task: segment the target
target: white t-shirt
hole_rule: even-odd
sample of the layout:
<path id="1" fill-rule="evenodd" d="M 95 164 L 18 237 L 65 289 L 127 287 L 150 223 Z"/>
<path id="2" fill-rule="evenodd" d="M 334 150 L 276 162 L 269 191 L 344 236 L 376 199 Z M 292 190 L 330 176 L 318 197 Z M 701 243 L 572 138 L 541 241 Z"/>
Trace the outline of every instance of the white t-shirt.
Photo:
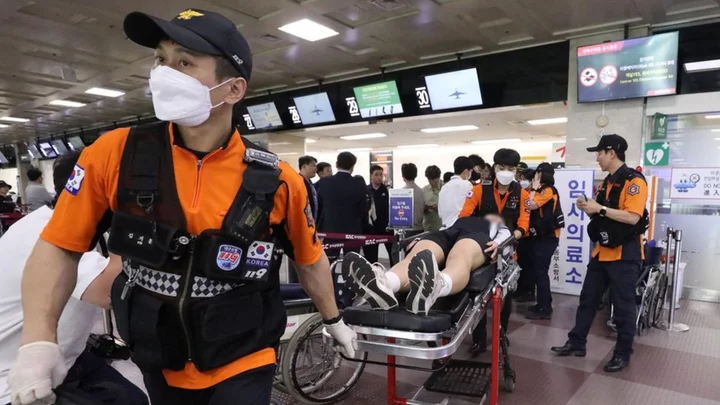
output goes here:
<path id="1" fill-rule="evenodd" d="M 0 275 L 3 279 L 0 283 L 0 404 L 10 403 L 7 381 L 9 371 L 15 360 L 17 351 L 20 346 L 23 317 L 21 297 L 21 283 L 24 267 L 40 234 L 52 217 L 52 210 L 47 207 L 41 207 L 16 223 L 0 238 Z M 70 368 L 85 349 L 87 340 L 98 317 L 102 318 L 102 309 L 80 300 L 85 290 L 108 265 L 109 260 L 97 252 L 92 251 L 84 254 L 80 260 L 76 286 L 63 312 L 58 325 L 58 342 L 64 354 L 67 367 Z"/>
<path id="2" fill-rule="evenodd" d="M 448 183 L 444 184 L 440 191 L 438 199 L 438 213 L 442 222 L 442 230 L 450 227 L 456 222 L 468 196 L 472 190 L 472 184 L 467 180 L 463 180 L 459 175 L 454 175 Z"/>

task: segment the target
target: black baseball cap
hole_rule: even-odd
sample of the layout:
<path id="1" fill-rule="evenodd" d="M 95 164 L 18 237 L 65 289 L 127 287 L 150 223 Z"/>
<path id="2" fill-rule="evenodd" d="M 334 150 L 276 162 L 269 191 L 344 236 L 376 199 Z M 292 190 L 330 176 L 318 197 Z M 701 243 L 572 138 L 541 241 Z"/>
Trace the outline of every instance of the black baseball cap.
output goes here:
<path id="1" fill-rule="evenodd" d="M 528 169 L 529 167 L 527 164 L 527 163 L 520 161 L 517 167 L 517 171 L 519 172 L 522 172 Z"/>
<path id="2" fill-rule="evenodd" d="M 8 189 L 12 189 L 12 186 L 5 182 L 4 180 L 0 180 L 0 188 L 7 187 Z"/>
<path id="3" fill-rule="evenodd" d="M 597 146 L 587 148 L 587 152 L 592 152 L 607 151 L 612 150 L 616 152 L 622 153 L 628 150 L 628 146 L 627 141 L 622 137 L 618 135 L 614 134 L 609 134 L 601 137 L 599 141 Z"/>
<path id="4" fill-rule="evenodd" d="M 142 46 L 155 49 L 162 39 L 168 38 L 190 50 L 206 54 L 218 56 L 225 56 L 235 67 L 243 78 L 249 81 L 252 69 L 252 54 L 248 43 L 230 19 L 220 14 L 198 9 L 187 9 L 168 21 L 140 12 L 133 12 L 127 15 L 124 21 L 124 30 L 129 39 Z"/>
<path id="5" fill-rule="evenodd" d="M 538 173 L 548 173 L 554 176 L 555 170 L 554 168 L 550 163 L 544 162 L 540 164 L 539 164 L 537 168 L 534 170 Z"/>

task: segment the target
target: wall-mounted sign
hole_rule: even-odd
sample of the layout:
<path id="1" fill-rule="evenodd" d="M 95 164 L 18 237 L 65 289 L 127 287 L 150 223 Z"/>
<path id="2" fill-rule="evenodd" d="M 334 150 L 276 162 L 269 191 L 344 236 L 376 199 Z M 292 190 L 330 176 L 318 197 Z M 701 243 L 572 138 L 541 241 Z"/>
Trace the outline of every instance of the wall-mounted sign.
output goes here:
<path id="1" fill-rule="evenodd" d="M 671 199 L 691 199 L 720 200 L 720 167 L 712 168 L 672 168 L 671 174 L 670 193 Z"/>

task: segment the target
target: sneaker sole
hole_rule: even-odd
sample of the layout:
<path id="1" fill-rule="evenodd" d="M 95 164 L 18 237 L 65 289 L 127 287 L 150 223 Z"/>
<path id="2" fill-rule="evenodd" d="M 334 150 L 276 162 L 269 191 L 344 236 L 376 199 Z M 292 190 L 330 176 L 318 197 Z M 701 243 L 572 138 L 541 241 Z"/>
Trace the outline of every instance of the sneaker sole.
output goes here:
<path id="1" fill-rule="evenodd" d="M 372 309 L 381 310 L 388 310 L 398 307 L 398 303 L 394 296 L 390 296 L 379 288 L 376 277 L 371 265 L 360 255 L 353 252 L 345 256 L 342 263 L 342 269 L 348 289 L 356 295 L 365 299 L 370 305 Z"/>
<path id="2" fill-rule="evenodd" d="M 432 253 L 429 251 L 422 251 L 412 258 L 409 267 L 409 280 L 411 285 L 410 292 L 407 298 L 406 305 L 407 310 L 413 313 L 418 314 L 423 313 L 427 315 L 429 311 L 427 304 L 427 300 L 435 286 L 435 269 L 432 265 L 427 268 L 426 263 L 433 263 Z"/>

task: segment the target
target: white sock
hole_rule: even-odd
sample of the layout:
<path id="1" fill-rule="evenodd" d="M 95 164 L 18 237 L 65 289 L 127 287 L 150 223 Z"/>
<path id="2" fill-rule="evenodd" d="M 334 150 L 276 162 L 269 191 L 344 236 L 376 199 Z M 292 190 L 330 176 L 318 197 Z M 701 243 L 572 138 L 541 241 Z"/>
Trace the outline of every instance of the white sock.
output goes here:
<path id="1" fill-rule="evenodd" d="M 446 274 L 444 273 L 440 273 L 440 275 L 444 281 L 444 284 L 441 289 L 439 293 L 439 297 L 444 297 L 450 295 L 453 285 L 452 279 Z"/>
<path id="2" fill-rule="evenodd" d="M 387 271 L 385 274 L 387 280 L 390 287 L 394 293 L 400 292 L 401 284 L 399 277 L 395 273 L 391 271 Z"/>

